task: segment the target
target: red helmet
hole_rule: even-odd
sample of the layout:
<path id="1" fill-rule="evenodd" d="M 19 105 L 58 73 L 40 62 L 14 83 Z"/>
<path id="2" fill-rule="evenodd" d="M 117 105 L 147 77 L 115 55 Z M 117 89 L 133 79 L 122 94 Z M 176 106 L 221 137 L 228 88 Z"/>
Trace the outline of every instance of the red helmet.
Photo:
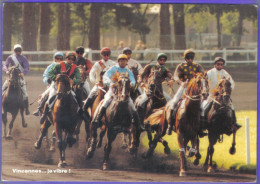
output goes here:
<path id="1" fill-rule="evenodd" d="M 68 58 L 70 56 L 74 56 L 76 59 L 76 53 L 71 51 L 70 51 L 66 53 L 66 58 Z"/>
<path id="2" fill-rule="evenodd" d="M 102 55 L 105 53 L 111 55 L 111 51 L 110 48 L 106 47 L 104 47 L 100 52 L 101 56 Z"/>

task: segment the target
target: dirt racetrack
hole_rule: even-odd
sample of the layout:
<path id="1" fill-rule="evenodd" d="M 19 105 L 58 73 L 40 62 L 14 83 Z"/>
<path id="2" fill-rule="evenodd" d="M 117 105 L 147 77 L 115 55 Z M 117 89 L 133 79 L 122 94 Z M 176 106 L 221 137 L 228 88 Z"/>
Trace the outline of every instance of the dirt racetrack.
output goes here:
<path id="1" fill-rule="evenodd" d="M 133 182 L 255 182 L 257 176 L 253 174 L 243 174 L 225 170 L 218 169 L 216 173 L 207 173 L 202 170 L 202 166 L 195 167 L 189 163 L 188 177 L 178 177 L 179 167 L 179 160 L 173 155 L 162 155 L 154 154 L 153 158 L 149 160 L 143 160 L 140 155 L 146 150 L 141 144 L 137 159 L 132 158 L 131 154 L 120 148 L 121 140 L 119 135 L 113 145 L 111 156 L 112 170 L 108 171 L 102 171 L 103 148 L 97 149 L 93 158 L 90 160 L 84 160 L 85 148 L 85 133 L 82 126 L 80 137 L 79 145 L 71 148 L 67 148 L 66 155 L 68 166 L 62 170 L 57 167 L 58 161 L 58 147 L 54 153 L 48 152 L 45 140 L 40 150 L 36 150 L 33 145 L 39 134 L 39 118 L 31 115 L 38 105 L 35 102 L 30 108 L 31 114 L 25 117 L 28 128 L 22 128 L 20 115 L 18 115 L 14 124 L 13 135 L 13 140 L 2 140 L 2 173 L 1 180 L 14 181 L 110 181 Z M 256 66 L 247 71 L 243 67 L 239 70 L 246 73 L 242 75 L 237 69 L 230 69 L 230 72 L 236 82 L 236 87 L 232 94 L 232 98 L 236 110 L 256 110 L 257 106 L 257 83 L 256 79 L 257 74 Z M 26 79 L 28 83 L 27 87 L 29 96 L 30 104 L 43 91 L 45 87 L 42 82 L 42 72 L 32 72 Z M 177 85 L 173 88 L 177 91 Z M 202 159 L 200 163 L 205 162 Z M 53 130 L 52 126 L 49 130 Z M 6 78 L 3 75 L 3 80 Z M 7 119 L 10 120 L 10 115 Z"/>

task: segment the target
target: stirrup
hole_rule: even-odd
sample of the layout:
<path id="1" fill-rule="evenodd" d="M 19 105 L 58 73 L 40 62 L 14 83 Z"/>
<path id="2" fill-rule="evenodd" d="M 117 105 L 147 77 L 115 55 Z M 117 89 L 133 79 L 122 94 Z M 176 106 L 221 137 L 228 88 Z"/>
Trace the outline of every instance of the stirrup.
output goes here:
<path id="1" fill-rule="evenodd" d="M 33 111 L 33 115 L 36 116 L 40 116 L 40 110 L 38 108 L 34 113 Z"/>

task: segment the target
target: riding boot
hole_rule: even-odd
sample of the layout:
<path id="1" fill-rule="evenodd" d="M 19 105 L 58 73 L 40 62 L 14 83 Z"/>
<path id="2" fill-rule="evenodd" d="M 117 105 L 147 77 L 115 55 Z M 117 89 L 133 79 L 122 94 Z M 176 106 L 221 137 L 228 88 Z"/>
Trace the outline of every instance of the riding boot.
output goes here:
<path id="1" fill-rule="evenodd" d="M 40 124 L 43 124 L 46 119 L 49 112 L 49 108 L 48 104 L 45 104 L 45 107 L 42 115 L 40 120 Z"/>
<path id="2" fill-rule="evenodd" d="M 133 115 L 133 118 L 134 126 L 135 124 L 140 131 L 145 131 L 145 129 L 142 120 L 141 122 L 138 114 L 137 111 L 134 111 L 132 115 Z"/>
<path id="3" fill-rule="evenodd" d="M 106 112 L 106 107 L 101 107 L 101 109 L 97 115 L 95 119 L 95 122 L 99 124 L 100 123 L 102 123 L 102 121 L 101 121 Z"/>
<path id="4" fill-rule="evenodd" d="M 236 111 L 232 110 L 232 114 L 234 119 L 233 122 L 235 126 L 237 129 L 237 130 L 241 127 L 243 127 L 237 123 L 236 114 L 235 116 L 235 112 Z"/>
<path id="5" fill-rule="evenodd" d="M 175 123 L 175 111 L 173 110 L 171 110 L 170 115 L 170 123 L 168 125 L 166 132 L 168 135 L 171 135 L 172 133 L 173 128 L 175 131 L 174 121 Z"/>
<path id="6" fill-rule="evenodd" d="M 24 101 L 24 105 L 26 110 L 25 114 L 28 115 L 30 114 L 29 109 L 29 104 L 28 97 L 26 97 L 26 99 Z"/>
<path id="7" fill-rule="evenodd" d="M 48 98 L 47 97 L 43 97 L 45 98 L 42 98 L 38 107 L 36 111 L 34 112 L 33 113 L 34 116 L 39 116 L 40 114 L 40 108 L 41 110 L 44 106 L 44 105 Z"/>
<path id="8" fill-rule="evenodd" d="M 93 97 L 91 98 L 87 98 L 84 102 L 83 107 L 83 111 L 86 111 L 87 108 L 90 107 L 93 101 Z"/>
<path id="9" fill-rule="evenodd" d="M 206 121 L 207 121 L 205 117 L 206 116 L 201 116 L 200 119 L 200 126 L 198 134 L 200 138 L 204 137 L 204 136 L 208 135 L 205 131 L 204 133 L 204 129 L 207 129 L 205 128 L 206 126 Z"/>

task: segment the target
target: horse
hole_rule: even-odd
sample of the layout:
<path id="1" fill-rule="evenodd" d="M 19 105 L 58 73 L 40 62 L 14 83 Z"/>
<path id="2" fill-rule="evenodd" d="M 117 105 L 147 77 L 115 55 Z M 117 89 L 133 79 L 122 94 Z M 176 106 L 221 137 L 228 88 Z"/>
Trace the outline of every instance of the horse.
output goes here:
<path id="1" fill-rule="evenodd" d="M 231 88 L 231 84 L 229 80 L 230 79 L 221 79 L 216 90 L 213 92 L 212 101 L 212 106 L 211 106 L 207 116 L 208 122 L 207 127 L 208 131 L 208 135 L 209 145 L 207 151 L 207 155 L 204 164 L 203 168 L 209 172 L 213 172 L 214 170 L 212 164 L 212 160 L 214 152 L 214 146 L 219 140 L 219 142 L 223 141 L 223 136 L 221 140 L 220 136 L 224 134 L 225 134 L 229 136 L 233 133 L 233 140 L 232 145 L 229 151 L 230 154 L 234 154 L 236 151 L 235 145 L 236 145 L 235 139 L 236 135 L 237 127 L 235 127 L 234 122 L 234 117 L 232 113 L 232 108 L 231 110 L 230 105 L 231 100 L 230 98 L 232 90 Z"/>
<path id="2" fill-rule="evenodd" d="M 84 87 L 83 86 L 85 82 L 86 78 L 87 80 L 87 75 L 85 71 L 86 71 L 85 68 L 86 68 L 85 65 L 79 65 L 78 68 L 80 72 L 81 82 L 79 85 L 73 85 L 73 91 L 75 92 L 77 101 L 78 102 L 80 107 L 82 108 L 83 106 L 83 100 L 85 100 L 87 98 L 88 94 L 84 91 Z M 75 130 L 76 137 L 77 143 L 79 139 L 80 128 L 82 123 L 82 119 L 84 120 L 85 124 L 85 127 L 88 127 L 90 122 L 88 117 L 87 117 L 85 113 L 82 113 L 82 118 L 81 120 L 80 118 L 79 120 Z"/>
<path id="3" fill-rule="evenodd" d="M 20 66 L 16 65 L 9 68 L 9 77 L 8 86 L 2 97 L 2 118 L 4 126 L 4 134 L 3 138 L 9 139 L 13 139 L 11 135 L 14 122 L 17 115 L 20 109 L 20 114 L 22 118 L 22 127 L 26 129 L 27 125 L 25 122 L 24 115 L 24 108 L 23 97 L 21 88 L 20 73 L 19 67 Z M 12 117 L 11 122 L 10 120 L 8 135 L 7 134 L 6 125 L 7 127 L 7 112 L 11 113 Z"/>
<path id="4" fill-rule="evenodd" d="M 118 133 L 125 132 L 132 132 L 132 139 L 130 153 L 132 154 L 136 153 L 135 151 L 137 150 L 138 144 L 135 138 L 137 126 L 132 126 L 132 122 L 131 113 L 128 106 L 128 101 L 130 97 L 130 81 L 127 75 L 120 75 L 117 72 L 118 78 L 117 82 L 113 85 L 113 89 L 114 93 L 113 96 L 113 100 L 106 110 L 105 118 L 106 132 L 106 144 L 104 148 L 104 153 L 103 170 L 107 170 L 110 169 L 109 156 L 112 149 L 112 143 L 115 139 Z M 91 144 L 87 152 L 87 158 L 91 158 L 93 156 L 95 149 L 95 140 L 97 136 L 94 130 L 91 131 L 93 132 L 92 137 Z M 95 122 L 92 126 L 93 129 L 97 126 Z M 98 107 L 100 110 L 101 104 L 102 106 L 103 100 Z"/>
<path id="5" fill-rule="evenodd" d="M 57 139 L 57 141 L 60 153 L 60 159 L 58 165 L 58 167 L 63 167 L 67 166 L 67 164 L 65 160 L 65 150 L 68 143 L 69 147 L 71 147 L 77 141 L 72 136 L 75 131 L 76 126 L 79 118 L 80 118 L 78 114 L 78 106 L 76 101 L 75 100 L 71 91 L 70 79 L 68 75 L 64 74 L 58 74 L 56 78 L 57 88 L 57 100 L 55 101 L 53 110 L 52 114 L 53 118 L 53 122 Z M 63 133 L 65 133 L 64 138 L 63 140 Z"/>
<path id="6" fill-rule="evenodd" d="M 172 98 L 165 106 L 165 107 L 158 109 L 146 119 L 145 120 L 145 124 L 148 137 L 149 141 L 149 148 L 147 152 L 148 153 L 143 154 L 143 158 L 148 158 L 152 156 L 155 148 L 156 148 L 158 142 L 161 142 L 164 146 L 164 151 L 167 155 L 168 154 L 170 153 L 170 149 L 168 145 L 168 142 L 163 139 L 163 137 L 166 133 L 167 127 L 171 120 L 170 118 L 171 116 L 171 108 L 173 100 Z M 195 101 L 200 102 L 200 98 L 205 99 L 208 95 L 208 84 L 206 79 L 203 74 L 199 73 L 194 76 L 194 78 L 190 81 L 189 85 L 190 87 L 193 80 L 194 85 L 197 85 L 199 91 L 196 92 L 198 96 L 195 96 L 191 94 L 186 94 L 184 95 L 184 99 L 190 99 L 190 104 L 192 101 L 197 102 Z M 199 153 L 199 141 L 197 138 L 196 149 L 197 149 L 196 158 L 194 162 L 194 165 L 198 165 L 198 161 L 201 157 Z M 195 150 L 193 149 L 189 149 L 188 157 L 189 156 L 193 156 L 193 153 L 190 152 Z M 152 139 L 152 133 L 150 133 L 155 131 L 156 133 Z M 190 88 L 187 89 L 192 92 Z M 178 104 L 180 105 L 183 100 Z M 200 103 L 196 104 L 197 105 Z M 187 149 L 188 151 L 188 146 Z"/>

